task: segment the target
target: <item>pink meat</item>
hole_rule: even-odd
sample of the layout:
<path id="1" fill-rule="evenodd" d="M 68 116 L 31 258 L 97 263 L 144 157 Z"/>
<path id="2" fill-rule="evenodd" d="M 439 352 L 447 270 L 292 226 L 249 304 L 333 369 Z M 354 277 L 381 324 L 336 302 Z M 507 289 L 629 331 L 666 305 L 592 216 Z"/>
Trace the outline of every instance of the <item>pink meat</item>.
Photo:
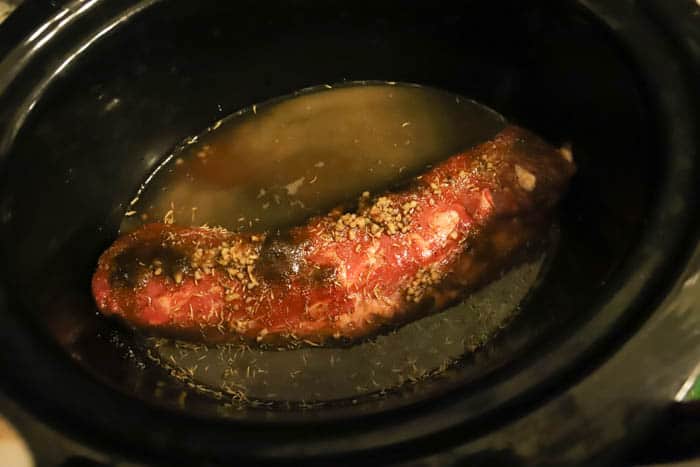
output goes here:
<path id="1" fill-rule="evenodd" d="M 157 334 L 183 337 L 208 342 L 243 340 L 276 345 L 321 344 L 334 339 L 354 339 L 368 336 L 387 326 L 394 326 L 439 310 L 490 279 L 512 263 L 518 252 L 540 235 L 575 169 L 569 152 L 557 150 L 525 130 L 510 125 L 490 141 L 452 157 L 412 181 L 406 189 L 373 197 L 364 192 L 353 212 L 334 211 L 280 235 L 235 233 L 219 228 L 194 228 L 152 223 L 118 239 L 100 258 L 91 287 L 100 312 L 121 317 L 133 326 Z"/>

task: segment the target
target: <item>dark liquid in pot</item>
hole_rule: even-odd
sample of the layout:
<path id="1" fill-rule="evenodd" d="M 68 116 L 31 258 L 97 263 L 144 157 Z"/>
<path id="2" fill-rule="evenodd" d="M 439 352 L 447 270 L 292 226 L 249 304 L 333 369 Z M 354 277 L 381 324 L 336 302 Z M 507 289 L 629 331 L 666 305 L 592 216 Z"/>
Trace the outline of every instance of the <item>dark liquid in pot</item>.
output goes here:
<path id="1" fill-rule="evenodd" d="M 494 136 L 506 123 L 498 114 L 468 99 L 431 88 L 389 83 L 357 83 L 338 87 L 325 85 L 243 110 L 214 125 L 205 134 L 191 138 L 149 177 L 131 204 L 120 229 L 125 233 L 144 223 L 170 218 L 182 225 L 215 225 L 241 231 L 259 231 L 288 227 L 354 198 L 363 191 L 378 192 L 422 171 L 431 164 Z M 405 326 L 389 334 L 346 348 L 308 348 L 284 351 L 264 351 L 239 345 L 204 346 L 164 339 L 146 338 L 149 356 L 169 370 L 175 376 L 200 389 L 259 404 L 281 401 L 300 405 L 367 397 L 437 374 L 482 345 L 510 320 L 536 281 L 543 263 L 543 256 L 520 265 L 455 307 Z"/>

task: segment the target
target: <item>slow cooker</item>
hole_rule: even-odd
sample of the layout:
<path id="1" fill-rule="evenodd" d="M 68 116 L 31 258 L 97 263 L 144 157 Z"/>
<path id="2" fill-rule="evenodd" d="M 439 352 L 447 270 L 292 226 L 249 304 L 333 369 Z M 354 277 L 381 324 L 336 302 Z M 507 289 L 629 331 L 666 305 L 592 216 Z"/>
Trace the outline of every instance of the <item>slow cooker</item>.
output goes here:
<path id="1" fill-rule="evenodd" d="M 698 372 L 700 352 L 700 251 L 698 247 L 700 7 L 693 1 L 641 0 L 402 2 L 155 0 L 27 0 L 0 28 L 0 361 L 2 390 L 29 413 L 108 462 L 132 461 L 151 464 L 216 465 L 285 463 L 307 465 L 375 464 L 436 465 L 617 465 L 695 455 L 697 408 L 681 401 Z M 314 85 L 362 80 L 399 81 L 433 86 L 475 99 L 552 141 L 571 141 L 579 169 L 561 209 L 561 241 L 550 268 L 519 317 L 481 350 L 443 375 L 376 398 L 307 409 L 246 408 L 222 413 L 222 400 L 195 393 L 179 404 L 180 382 L 170 381 L 111 334 L 110 326 L 97 316 L 88 285 L 97 256 L 114 238 L 130 194 L 177 143 L 238 109 Z"/>

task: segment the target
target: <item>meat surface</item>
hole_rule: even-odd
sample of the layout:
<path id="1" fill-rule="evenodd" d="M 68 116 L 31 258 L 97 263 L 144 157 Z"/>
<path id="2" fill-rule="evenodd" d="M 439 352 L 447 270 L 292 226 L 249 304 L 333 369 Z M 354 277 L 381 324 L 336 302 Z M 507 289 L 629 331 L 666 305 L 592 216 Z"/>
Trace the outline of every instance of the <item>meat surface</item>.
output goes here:
<path id="1" fill-rule="evenodd" d="M 106 315 L 118 315 L 131 325 L 153 333 L 213 343 L 241 340 L 276 346 L 301 344 L 318 345 L 361 338 L 441 309 L 497 276 L 514 262 L 520 251 L 544 235 L 554 208 L 575 170 L 570 151 L 555 149 L 531 133 L 510 125 L 492 140 L 450 158 L 409 182 L 405 189 L 376 196 L 363 192 L 355 209 L 348 213 L 339 208 L 283 233 L 233 233 L 222 228 L 186 227 L 160 223 L 148 224 L 120 238 L 101 255 L 91 286 L 99 310 Z"/>

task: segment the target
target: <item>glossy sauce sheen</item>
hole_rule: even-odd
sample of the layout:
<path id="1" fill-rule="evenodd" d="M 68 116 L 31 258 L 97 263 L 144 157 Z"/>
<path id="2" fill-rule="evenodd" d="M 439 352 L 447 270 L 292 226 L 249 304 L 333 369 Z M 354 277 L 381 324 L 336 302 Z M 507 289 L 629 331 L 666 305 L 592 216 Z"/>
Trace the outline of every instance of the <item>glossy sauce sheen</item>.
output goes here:
<path id="1" fill-rule="evenodd" d="M 536 238 L 573 172 L 573 163 L 537 137 L 517 127 L 508 127 L 490 141 L 449 159 L 413 180 L 406 189 L 373 198 L 364 191 L 356 209 L 346 213 L 340 208 L 281 235 L 255 234 L 236 234 L 223 229 L 174 227 L 168 224 L 150 224 L 118 240 L 102 257 L 92 285 L 101 312 L 120 315 L 134 325 L 163 334 L 182 335 L 212 343 L 240 338 L 278 345 L 305 343 L 321 346 L 329 338 L 350 340 L 368 336 L 385 324 L 395 325 L 439 309 L 490 278 L 512 262 L 512 255 Z"/>

